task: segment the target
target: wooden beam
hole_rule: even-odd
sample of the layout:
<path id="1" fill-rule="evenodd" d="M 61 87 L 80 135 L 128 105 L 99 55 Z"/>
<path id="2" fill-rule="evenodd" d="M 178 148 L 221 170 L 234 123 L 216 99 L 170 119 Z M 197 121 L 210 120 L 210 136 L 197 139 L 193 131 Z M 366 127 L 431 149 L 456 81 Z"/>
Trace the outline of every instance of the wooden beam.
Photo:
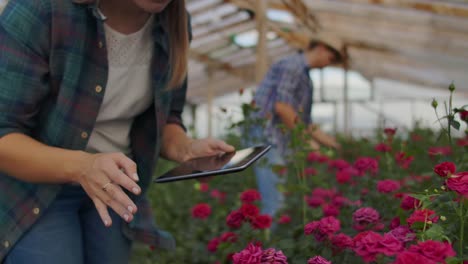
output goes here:
<path id="1" fill-rule="evenodd" d="M 256 49 L 256 68 L 255 79 L 257 83 L 260 83 L 263 77 L 266 72 L 268 67 L 267 44 L 267 20 L 266 13 L 268 8 L 267 1 L 263 0 L 256 0 L 256 7 L 255 11 L 256 13 L 255 17 L 257 26 L 258 38 Z"/>
<path id="2" fill-rule="evenodd" d="M 434 14 L 448 16 L 454 16 L 464 18 L 468 18 L 468 4 L 456 3 L 452 3 L 445 1 L 433 1 L 411 0 L 401 0 L 397 1 L 393 0 L 344 0 L 347 2 L 363 4 L 368 4 L 382 6 L 387 7 L 402 8 L 406 8 L 413 9 L 418 11 L 427 12 Z"/>

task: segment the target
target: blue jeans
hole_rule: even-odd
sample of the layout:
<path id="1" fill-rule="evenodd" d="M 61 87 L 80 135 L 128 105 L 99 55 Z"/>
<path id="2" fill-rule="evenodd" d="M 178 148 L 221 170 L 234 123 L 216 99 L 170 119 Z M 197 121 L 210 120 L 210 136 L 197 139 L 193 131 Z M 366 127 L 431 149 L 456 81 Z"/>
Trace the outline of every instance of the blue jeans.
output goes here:
<path id="1" fill-rule="evenodd" d="M 272 147 L 265 156 L 254 164 L 253 167 L 256 178 L 258 189 L 262 197 L 261 204 L 261 214 L 267 214 L 273 217 L 283 205 L 284 201 L 284 196 L 278 189 L 278 184 L 283 183 L 285 179 L 281 179 L 278 174 L 273 171 L 273 165 L 285 165 L 285 162 L 282 156 L 276 147 L 273 144 Z M 245 135 L 250 135 L 247 137 L 243 137 L 243 144 L 247 147 L 259 144 L 270 144 L 263 134 L 263 129 L 259 126 L 254 126 L 244 131 Z"/>
<path id="2" fill-rule="evenodd" d="M 91 200 L 80 186 L 66 185 L 56 199 L 32 227 L 15 245 L 6 257 L 4 264 L 60 264 L 65 263 L 69 264 L 128 263 L 130 255 L 131 241 L 124 236 L 121 231 L 122 219 L 110 208 L 109 212 L 112 219 L 112 226 L 108 228 L 105 227 Z"/>
<path id="3" fill-rule="evenodd" d="M 273 217 L 277 212 L 283 206 L 284 200 L 284 196 L 278 189 L 278 184 L 284 183 L 284 179 L 281 179 L 278 174 L 273 171 L 273 165 L 286 165 L 282 157 L 276 148 L 272 147 L 266 155 L 264 163 L 257 164 L 254 166 L 254 170 L 256 177 L 258 189 L 262 197 L 261 204 L 261 214 L 267 214 Z"/>

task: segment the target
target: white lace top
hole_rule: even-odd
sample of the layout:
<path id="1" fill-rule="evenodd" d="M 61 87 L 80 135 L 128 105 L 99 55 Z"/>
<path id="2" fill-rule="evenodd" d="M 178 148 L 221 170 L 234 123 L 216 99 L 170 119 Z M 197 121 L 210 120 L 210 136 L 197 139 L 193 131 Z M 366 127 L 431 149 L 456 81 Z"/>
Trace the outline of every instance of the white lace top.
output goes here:
<path id="1" fill-rule="evenodd" d="M 115 152 L 122 152 L 129 156 L 131 155 L 129 133 L 134 118 L 148 108 L 152 102 L 153 96 L 151 85 L 150 65 L 153 52 L 153 43 L 151 34 L 153 18 L 152 16 L 143 27 L 137 32 L 127 35 L 117 32 L 105 23 L 105 31 L 109 65 L 109 69 L 107 86 L 103 90 L 105 93 L 95 127 L 89 139 L 86 151 L 94 153 Z"/>

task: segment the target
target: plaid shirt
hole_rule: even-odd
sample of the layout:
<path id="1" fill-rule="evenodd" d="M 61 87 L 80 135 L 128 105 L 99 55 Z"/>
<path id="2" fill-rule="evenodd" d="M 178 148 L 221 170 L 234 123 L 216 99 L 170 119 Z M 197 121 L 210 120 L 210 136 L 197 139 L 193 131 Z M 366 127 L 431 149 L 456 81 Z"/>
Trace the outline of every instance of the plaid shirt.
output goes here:
<path id="1" fill-rule="evenodd" d="M 84 150 L 95 123 L 103 98 L 108 76 L 108 65 L 103 22 L 95 4 L 82 4 L 74 3 L 70 0 L 15 0 L 8 3 L 0 17 L 0 138 L 7 134 L 15 132 L 26 134 L 47 145 L 74 150 Z M 130 133 L 132 156 L 137 165 L 142 195 L 132 198 L 140 209 L 131 223 L 122 225 L 123 232 L 132 239 L 136 239 L 162 248 L 173 248 L 175 243 L 171 235 L 155 227 L 149 203 L 145 197 L 159 153 L 162 127 L 167 123 L 176 123 L 181 125 L 181 114 L 185 101 L 186 83 L 178 89 L 170 91 L 164 89 L 169 77 L 168 52 L 168 36 L 166 30 L 164 15 L 160 14 L 155 17 L 153 30 L 154 44 L 154 52 L 152 62 L 152 86 L 155 97 L 152 106 L 135 118 Z M 0 172 L 0 262 L 24 232 L 30 228 L 55 198 L 63 185 L 41 184 L 33 184 L 21 181 Z"/>
<path id="2" fill-rule="evenodd" d="M 281 154 L 288 155 L 289 133 L 283 131 L 279 126 L 282 122 L 279 116 L 275 113 L 274 108 L 275 102 L 283 102 L 293 107 L 301 121 L 307 124 L 311 124 L 311 111 L 313 91 L 313 85 L 309 75 L 310 68 L 307 64 L 303 54 L 297 53 L 286 57 L 273 64 L 260 84 L 255 94 L 254 99 L 255 104 L 260 110 L 254 114 L 256 118 L 266 118 L 267 122 L 263 133 L 267 140 L 276 147 Z"/>

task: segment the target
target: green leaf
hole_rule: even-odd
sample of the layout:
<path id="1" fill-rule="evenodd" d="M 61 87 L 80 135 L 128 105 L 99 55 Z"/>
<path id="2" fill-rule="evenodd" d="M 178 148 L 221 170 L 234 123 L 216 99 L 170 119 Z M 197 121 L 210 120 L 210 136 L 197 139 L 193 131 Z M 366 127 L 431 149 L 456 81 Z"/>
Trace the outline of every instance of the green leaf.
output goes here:
<path id="1" fill-rule="evenodd" d="M 440 241 L 449 239 L 445 236 L 442 226 L 437 224 L 433 224 L 430 228 L 426 230 L 425 235 L 426 238 L 428 239 Z"/>
<path id="2" fill-rule="evenodd" d="M 459 130 L 461 125 L 460 122 L 459 122 L 455 120 L 451 120 L 450 123 L 451 126 L 457 130 Z"/>

